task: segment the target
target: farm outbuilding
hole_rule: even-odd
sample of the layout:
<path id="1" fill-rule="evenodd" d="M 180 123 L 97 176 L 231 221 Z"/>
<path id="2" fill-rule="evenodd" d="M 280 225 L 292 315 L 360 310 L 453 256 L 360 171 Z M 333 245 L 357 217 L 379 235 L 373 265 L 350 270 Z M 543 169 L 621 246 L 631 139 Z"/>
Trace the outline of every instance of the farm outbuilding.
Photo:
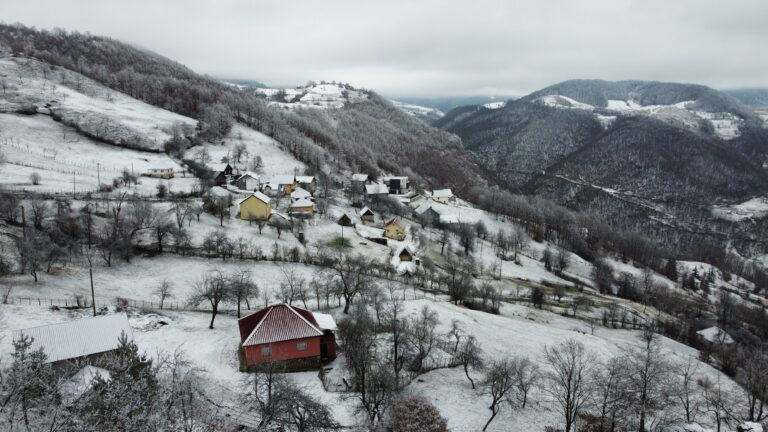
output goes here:
<path id="1" fill-rule="evenodd" d="M 113 351 L 119 347 L 119 341 L 123 333 L 128 340 L 132 340 L 132 331 L 126 314 L 114 314 L 94 317 L 17 330 L 13 332 L 13 340 L 19 340 L 23 337 L 28 337 L 32 339 L 31 350 L 42 349 L 46 356 L 46 362 L 55 364 L 66 361 L 77 361 L 86 363 L 98 356 Z"/>
<path id="2" fill-rule="evenodd" d="M 368 223 L 374 223 L 375 221 L 375 214 L 370 208 L 366 207 L 364 207 L 364 208 L 360 210 L 359 214 L 362 221 Z"/>
<path id="3" fill-rule="evenodd" d="M 338 225 L 345 226 L 352 226 L 355 224 L 354 223 L 350 217 L 346 213 L 341 215 L 341 217 L 337 220 Z"/>
<path id="4" fill-rule="evenodd" d="M 243 318 L 238 321 L 245 366 L 249 367 L 271 362 L 283 362 L 290 366 L 297 366 L 301 368 L 319 367 L 322 361 L 330 360 L 336 357 L 335 330 L 335 322 L 329 314 L 314 314 L 308 310 L 285 304 L 276 304 L 265 308 Z"/>

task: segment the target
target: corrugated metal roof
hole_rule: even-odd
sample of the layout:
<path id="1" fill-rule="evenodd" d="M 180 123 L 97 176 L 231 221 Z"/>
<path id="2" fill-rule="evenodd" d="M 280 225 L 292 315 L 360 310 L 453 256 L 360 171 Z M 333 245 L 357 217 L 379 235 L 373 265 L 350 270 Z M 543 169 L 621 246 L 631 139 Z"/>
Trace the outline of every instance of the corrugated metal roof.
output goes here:
<path id="1" fill-rule="evenodd" d="M 13 340 L 19 340 L 23 334 L 32 338 L 32 350 L 42 348 L 47 357 L 47 362 L 52 362 L 81 357 L 113 350 L 119 346 L 119 336 L 124 332 L 130 340 L 132 336 L 132 330 L 125 314 L 115 314 L 82 319 L 18 330 L 13 331 Z"/>
<path id="2" fill-rule="evenodd" d="M 257 345 L 324 335 L 321 330 L 311 323 L 292 307 L 285 304 L 279 304 L 268 307 L 270 308 L 242 345 L 245 346 Z"/>

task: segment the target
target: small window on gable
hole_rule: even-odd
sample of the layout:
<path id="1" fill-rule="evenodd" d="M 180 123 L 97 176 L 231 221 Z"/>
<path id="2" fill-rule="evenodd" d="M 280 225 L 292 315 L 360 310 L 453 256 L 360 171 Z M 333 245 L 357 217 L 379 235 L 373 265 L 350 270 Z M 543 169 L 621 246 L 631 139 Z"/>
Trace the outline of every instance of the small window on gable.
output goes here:
<path id="1" fill-rule="evenodd" d="M 306 350 L 307 348 L 307 342 L 298 342 L 297 345 L 297 350 Z"/>
<path id="2" fill-rule="evenodd" d="M 264 356 L 271 356 L 272 352 L 272 351 L 271 347 L 262 347 L 261 350 L 261 355 Z"/>

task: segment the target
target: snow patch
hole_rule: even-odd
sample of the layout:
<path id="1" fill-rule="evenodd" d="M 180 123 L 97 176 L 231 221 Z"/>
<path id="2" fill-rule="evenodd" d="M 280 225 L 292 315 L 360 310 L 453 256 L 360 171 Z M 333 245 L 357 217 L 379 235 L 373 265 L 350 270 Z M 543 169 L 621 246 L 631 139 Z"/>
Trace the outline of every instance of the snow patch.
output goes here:
<path id="1" fill-rule="evenodd" d="M 536 99 L 535 101 L 547 106 L 564 109 L 577 109 L 590 111 L 594 110 L 594 106 L 580 102 L 566 96 L 558 95 L 548 95 Z"/>
<path id="2" fill-rule="evenodd" d="M 483 108 L 484 107 L 488 109 L 499 109 L 505 107 L 507 103 L 506 101 L 493 101 L 495 102 L 491 102 L 483 104 Z"/>

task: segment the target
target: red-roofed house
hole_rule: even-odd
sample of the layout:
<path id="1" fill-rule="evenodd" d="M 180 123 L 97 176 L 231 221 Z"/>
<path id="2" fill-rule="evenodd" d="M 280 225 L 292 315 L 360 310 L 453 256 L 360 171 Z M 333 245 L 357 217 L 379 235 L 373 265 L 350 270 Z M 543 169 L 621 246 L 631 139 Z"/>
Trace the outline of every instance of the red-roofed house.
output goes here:
<path id="1" fill-rule="evenodd" d="M 238 320 L 240 334 L 245 360 L 245 365 L 249 367 L 269 362 L 316 359 L 318 364 L 323 360 L 336 358 L 334 326 L 332 317 L 321 314 L 321 319 L 317 319 L 311 311 L 286 304 L 278 304 L 270 306 Z"/>

